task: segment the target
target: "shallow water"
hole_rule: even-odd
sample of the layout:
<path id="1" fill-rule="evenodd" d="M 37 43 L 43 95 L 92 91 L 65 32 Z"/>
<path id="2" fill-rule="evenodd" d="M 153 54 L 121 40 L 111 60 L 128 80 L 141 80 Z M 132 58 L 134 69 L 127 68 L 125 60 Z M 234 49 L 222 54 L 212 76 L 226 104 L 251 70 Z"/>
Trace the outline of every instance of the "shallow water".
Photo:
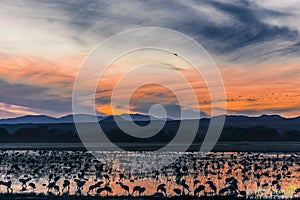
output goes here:
<path id="1" fill-rule="evenodd" d="M 127 195 L 126 191 L 116 182 L 120 181 L 129 187 L 131 193 L 134 186 L 138 185 L 146 188 L 145 195 L 153 195 L 157 190 L 157 186 L 162 183 L 166 184 L 167 195 L 172 196 L 176 195 L 172 189 L 177 188 L 182 190 L 183 187 L 176 182 L 176 178 L 185 179 L 190 191 L 190 195 L 194 195 L 193 191 L 200 185 L 204 185 L 206 194 L 216 195 L 207 183 L 205 182 L 209 180 L 213 181 L 217 188 L 217 195 L 221 188 L 226 187 L 225 178 L 234 177 L 239 181 L 237 183 L 239 191 L 244 191 L 249 195 L 265 196 L 279 194 L 282 196 L 292 196 L 296 188 L 300 187 L 300 154 L 254 153 L 238 153 L 234 152 L 218 153 L 210 153 L 206 155 L 200 152 L 187 153 L 181 154 L 177 152 L 161 152 L 157 154 L 149 152 L 111 152 L 107 151 L 95 152 L 47 150 L 29 150 L 25 151 L 3 150 L 0 154 L 1 181 L 11 181 L 12 185 L 13 193 L 48 193 L 47 185 L 51 182 L 53 182 L 55 177 L 60 177 L 55 184 L 59 187 L 59 192 L 51 188 L 50 192 L 57 195 L 66 192 L 67 190 L 62 191 L 64 180 L 70 180 L 70 186 L 69 194 L 77 194 L 86 195 L 90 186 L 101 180 L 104 182 L 101 187 L 106 184 L 113 189 L 113 193 L 102 192 L 101 195 Z M 75 179 L 85 182 L 82 190 L 78 191 Z M 31 178 L 26 184 L 26 189 L 22 188 L 20 180 L 22 178 L 24 179 Z M 6 185 L 0 185 L 0 192 L 6 193 Z M 33 190 L 28 183 L 34 183 L 37 187 Z M 243 170 L 251 165 L 251 169 L 244 173 Z M 96 195 L 96 190 L 92 190 L 89 195 Z M 262 169 L 255 169 L 255 165 L 260 166 Z M 194 186 L 194 182 L 196 179 L 200 181 Z M 272 186 L 274 179 L 278 182 Z M 126 177 L 120 179 L 120 174 Z M 198 195 L 205 195 L 203 191 Z M 105 178 L 106 174 L 109 178 L 109 180 Z M 265 184 L 269 186 L 261 187 Z M 186 189 L 185 194 L 189 192 Z"/>

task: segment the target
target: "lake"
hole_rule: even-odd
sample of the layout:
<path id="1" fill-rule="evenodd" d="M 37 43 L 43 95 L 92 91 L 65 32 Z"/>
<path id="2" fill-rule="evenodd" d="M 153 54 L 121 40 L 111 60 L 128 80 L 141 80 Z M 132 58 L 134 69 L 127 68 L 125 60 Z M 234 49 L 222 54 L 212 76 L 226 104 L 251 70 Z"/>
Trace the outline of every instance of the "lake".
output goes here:
<path id="1" fill-rule="evenodd" d="M 300 183 L 300 153 L 281 153 L 271 152 L 267 153 L 251 152 L 212 152 L 208 153 L 200 152 L 186 152 L 182 153 L 173 151 L 156 153 L 146 151 L 142 152 L 96 151 L 64 150 L 50 150 L 46 148 L 42 150 L 35 149 L 31 150 L 0 150 L 1 181 L 0 192 L 7 193 L 7 183 L 11 182 L 12 194 L 26 194 L 30 193 L 41 194 L 64 195 L 118 196 L 161 195 L 167 196 L 188 195 L 205 196 L 220 195 L 251 196 L 275 196 L 288 197 L 294 194 Z M 142 191 L 137 190 L 133 193 L 133 188 L 146 188 Z M 200 186 L 204 186 L 204 190 L 196 191 Z M 111 187 L 111 192 L 106 189 Z"/>

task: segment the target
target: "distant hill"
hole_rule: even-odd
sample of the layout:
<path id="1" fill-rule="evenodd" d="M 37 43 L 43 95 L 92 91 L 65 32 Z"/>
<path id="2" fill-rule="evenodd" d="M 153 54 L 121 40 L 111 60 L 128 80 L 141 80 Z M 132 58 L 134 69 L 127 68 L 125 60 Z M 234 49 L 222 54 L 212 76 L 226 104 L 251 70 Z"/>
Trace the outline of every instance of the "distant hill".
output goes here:
<path id="1" fill-rule="evenodd" d="M 2 119 L 0 120 L 0 124 L 28 124 L 32 123 L 37 124 L 43 124 L 48 123 L 46 124 L 54 123 L 58 123 L 57 118 L 52 117 L 44 115 L 28 115 L 24 116 L 15 118 Z"/>
<path id="2" fill-rule="evenodd" d="M 162 118 L 159 118 L 147 115 L 137 114 L 120 114 L 122 115 L 112 116 L 108 116 L 102 120 L 100 121 L 105 122 L 111 122 L 120 120 L 125 121 L 123 120 L 128 121 L 143 122 L 153 120 L 162 120 Z M 167 117 L 166 121 L 171 121 L 174 119 L 168 118 Z"/>
<path id="3" fill-rule="evenodd" d="M 94 115 L 78 114 L 77 116 L 76 114 L 77 120 L 78 118 L 80 122 L 89 122 L 93 121 L 95 117 Z M 58 122 L 61 123 L 73 123 L 74 121 L 74 115 L 68 115 L 57 119 Z M 106 118 L 105 116 L 97 116 L 97 120 L 100 121 Z"/>
<path id="4" fill-rule="evenodd" d="M 87 122 L 93 122 L 95 117 L 94 115 L 81 114 L 77 114 L 77 115 L 68 115 L 58 118 L 56 118 L 44 115 L 28 115 L 16 118 L 0 119 L 0 124 L 47 124 L 66 123 L 74 123 L 74 116 L 82 123 Z M 150 121 L 150 119 L 157 120 L 161 119 L 160 118 L 156 118 L 151 116 L 139 114 L 121 114 L 123 115 L 111 116 L 97 116 L 98 121 L 102 121 L 103 120 L 107 122 L 111 122 L 115 120 L 121 119 L 129 121 L 133 120 L 134 121 Z M 173 119 L 167 118 L 167 120 L 171 120 Z"/>
<path id="5" fill-rule="evenodd" d="M 44 115 L 27 115 L 21 117 L 4 119 L 0 119 L 0 124 L 46 124 L 65 123 L 74 123 L 73 116 L 74 115 L 69 115 L 58 118 L 56 118 Z M 90 122 L 96 116 L 83 114 L 79 114 L 75 116 L 80 119 L 80 122 Z M 98 121 L 102 120 L 107 117 L 100 116 L 97 116 Z"/>

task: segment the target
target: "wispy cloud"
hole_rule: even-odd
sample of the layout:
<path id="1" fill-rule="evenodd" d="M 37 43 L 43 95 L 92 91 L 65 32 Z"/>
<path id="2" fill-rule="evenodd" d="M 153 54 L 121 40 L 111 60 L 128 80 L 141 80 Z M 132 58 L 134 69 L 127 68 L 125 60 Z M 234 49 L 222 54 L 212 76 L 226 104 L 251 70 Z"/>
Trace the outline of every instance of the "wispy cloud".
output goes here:
<path id="1" fill-rule="evenodd" d="M 58 113 L 62 113 L 66 114 L 71 112 L 71 103 L 70 105 L 71 99 L 69 98 L 64 98 L 51 93 L 49 88 L 42 87 L 34 85 L 24 84 L 12 84 L 6 81 L 0 79 L 0 102 L 11 106 L 11 108 L 18 108 L 16 109 L 34 113 L 35 112 L 51 113 L 52 115 Z M 14 111 L 7 105 L 8 110 Z M 5 117 L 4 115 L 0 117 Z"/>
<path id="2" fill-rule="evenodd" d="M 228 62 L 250 62 L 267 60 L 279 55 L 295 57 L 299 54 L 300 45 L 299 26 L 296 22 L 299 17 L 300 2 L 295 2 L 289 6 L 285 6 L 275 1 L 264 3 L 252 1 L 235 1 L 230 3 L 221 1 L 145 1 L 69 1 L 40 1 L 30 0 L 25 2 L 21 1 L 8 1 L 0 5 L 1 29 L 1 42 L 3 50 L 13 50 L 25 52 L 43 52 L 47 54 L 55 54 L 72 53 L 89 50 L 110 35 L 136 27 L 151 26 L 165 27 L 180 31 L 189 35 L 205 46 L 210 52 Z M 19 25 L 15 26 L 16 21 Z"/>

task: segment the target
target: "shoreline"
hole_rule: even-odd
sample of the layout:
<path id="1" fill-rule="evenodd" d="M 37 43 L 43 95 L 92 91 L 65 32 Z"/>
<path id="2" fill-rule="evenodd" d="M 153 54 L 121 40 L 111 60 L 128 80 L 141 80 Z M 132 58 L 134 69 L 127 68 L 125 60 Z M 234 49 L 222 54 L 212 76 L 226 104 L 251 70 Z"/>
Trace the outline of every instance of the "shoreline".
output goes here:
<path id="1" fill-rule="evenodd" d="M 296 153 L 300 152 L 300 142 L 238 142 L 218 142 L 210 152 L 273 152 L 292 153 Z M 0 150 L 75 150 L 86 151 L 87 149 L 82 143 L 0 143 Z M 154 151 L 158 149 L 162 144 L 151 144 L 139 143 L 141 144 L 133 143 L 119 143 L 118 146 L 125 151 Z M 112 151 L 111 144 L 88 143 L 88 149 L 88 150 L 97 151 Z M 183 148 L 183 144 L 172 144 L 168 151 L 179 151 Z M 192 144 L 187 151 L 190 152 L 200 151 L 201 144 Z M 204 152 L 208 150 L 203 149 Z"/>

